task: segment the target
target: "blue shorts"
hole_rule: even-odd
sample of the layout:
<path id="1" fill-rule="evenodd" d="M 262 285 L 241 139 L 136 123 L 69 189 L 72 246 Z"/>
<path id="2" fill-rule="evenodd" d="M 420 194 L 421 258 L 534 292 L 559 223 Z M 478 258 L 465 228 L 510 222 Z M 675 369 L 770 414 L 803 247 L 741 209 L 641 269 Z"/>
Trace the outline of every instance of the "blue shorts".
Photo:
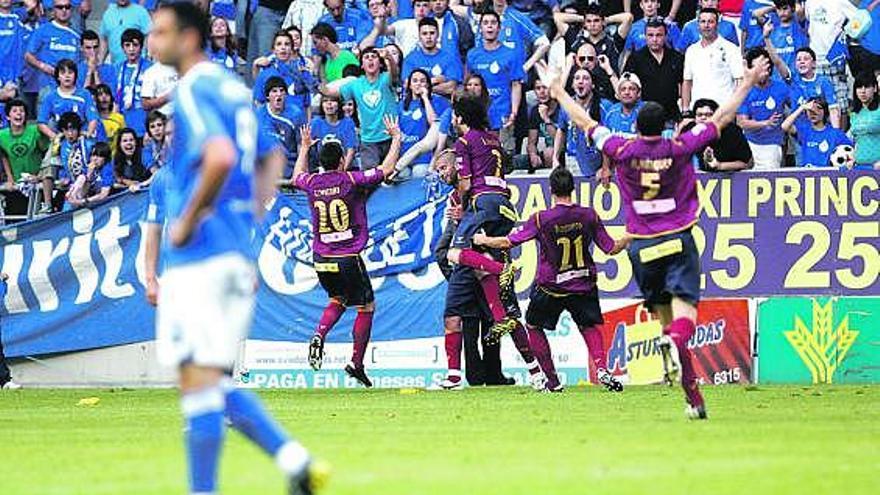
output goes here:
<path id="1" fill-rule="evenodd" d="M 682 232 L 649 239 L 634 239 L 628 250 L 636 281 L 643 295 L 647 307 L 651 309 L 653 305 L 665 305 L 670 303 L 673 296 L 695 305 L 700 301 L 700 261 L 699 254 L 689 228 Z"/>
<path id="2" fill-rule="evenodd" d="M 478 281 L 472 268 L 456 265 L 452 272 L 448 281 L 444 313 L 444 317 L 456 316 L 461 317 L 471 317 L 486 318 L 489 314 Z"/>
<path id="3" fill-rule="evenodd" d="M 482 193 L 473 198 L 470 206 L 464 212 L 452 241 L 451 247 L 458 248 L 469 248 L 475 233 L 482 230 L 489 236 L 496 237 L 505 236 L 510 233 L 517 221 L 517 213 L 506 195 L 498 193 Z"/>

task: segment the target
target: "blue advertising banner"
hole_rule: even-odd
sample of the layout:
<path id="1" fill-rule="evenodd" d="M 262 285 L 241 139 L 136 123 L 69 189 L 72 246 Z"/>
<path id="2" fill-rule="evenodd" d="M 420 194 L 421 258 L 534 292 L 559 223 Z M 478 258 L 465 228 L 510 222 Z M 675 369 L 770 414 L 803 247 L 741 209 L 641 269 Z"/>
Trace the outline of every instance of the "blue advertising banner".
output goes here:
<path id="1" fill-rule="evenodd" d="M 782 295 L 877 295 L 880 266 L 880 171 L 850 172 L 809 170 L 772 173 L 701 174 L 698 190 L 702 207 L 700 223 L 693 231 L 702 255 L 703 293 L 706 297 L 740 297 Z M 11 277 L 0 315 L 7 356 L 19 356 L 71 351 L 149 340 L 153 335 L 153 310 L 143 298 L 143 255 L 140 220 L 147 195 L 125 193 L 101 205 L 3 229 L 0 243 L 0 269 Z M 373 329 L 373 340 L 384 341 L 440 336 L 446 283 L 430 254 L 443 228 L 446 190 L 430 182 L 414 181 L 376 191 L 368 203 L 371 239 L 363 255 L 375 288 L 378 306 Z M 302 195 L 279 196 L 255 233 L 254 241 L 261 280 L 252 339 L 304 342 L 311 334 L 327 300 L 311 266 L 310 220 Z M 597 251 L 594 256 L 599 263 L 599 284 L 603 297 L 628 298 L 639 296 L 632 277 L 632 268 L 624 252 L 610 259 Z M 577 187 L 578 202 L 594 207 L 613 235 L 621 235 L 623 226 L 619 189 L 582 182 Z M 532 176 L 511 178 L 512 199 L 522 219 L 551 204 L 546 179 Z M 527 243 L 518 253 L 517 291 L 524 296 L 535 276 L 536 245 Z M 351 340 L 343 331 L 331 334 L 331 343 Z M 349 328 L 353 315 L 345 315 L 340 328 Z"/>

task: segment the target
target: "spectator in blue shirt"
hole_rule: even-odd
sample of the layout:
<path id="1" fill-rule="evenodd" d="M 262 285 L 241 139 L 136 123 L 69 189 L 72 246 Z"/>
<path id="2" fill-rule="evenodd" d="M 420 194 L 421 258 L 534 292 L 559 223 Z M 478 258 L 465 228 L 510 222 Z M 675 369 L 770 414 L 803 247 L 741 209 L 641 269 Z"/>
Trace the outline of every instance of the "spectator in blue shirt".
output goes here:
<path id="1" fill-rule="evenodd" d="M 140 137 L 145 133 L 146 112 L 142 105 L 141 92 L 144 72 L 153 64 L 143 57 L 143 48 L 144 34 L 136 29 L 128 29 L 122 34 L 121 45 L 125 55 L 126 59 L 116 65 L 115 94 L 115 100 L 120 112 L 124 115 L 127 125 L 135 130 Z"/>
<path id="2" fill-rule="evenodd" d="M 558 161 L 566 156 L 574 156 L 582 176 L 594 177 L 602 162 L 602 154 L 590 142 L 584 130 L 578 126 L 571 123 L 570 118 L 564 110 L 560 108 L 558 117 L 556 135 L 554 143 L 553 164 L 554 169 L 565 162 Z M 602 103 L 594 91 L 593 80 L 590 71 L 586 68 L 576 68 L 572 77 L 571 91 L 576 102 L 586 110 L 593 120 L 600 121 L 603 110 Z"/>
<path id="3" fill-rule="evenodd" d="M 89 207 L 106 199 L 110 194 L 114 181 L 112 167 L 111 148 L 106 142 L 99 142 L 93 147 L 85 170 L 75 179 L 66 196 L 67 204 L 65 209 L 71 209 L 83 207 Z"/>
<path id="4" fill-rule="evenodd" d="M 817 72 L 817 58 L 814 51 L 808 47 L 802 47 L 796 51 L 795 60 L 795 70 L 790 76 L 791 99 L 794 105 L 800 106 L 812 97 L 821 97 L 828 103 L 830 114 L 830 121 L 833 127 L 841 128 L 841 110 L 836 98 L 836 94 L 833 82 L 826 76 Z"/>
<path id="5" fill-rule="evenodd" d="M 346 170 L 352 169 L 358 142 L 356 127 L 354 121 L 343 113 L 341 97 L 336 96 L 321 96 L 321 113 L 313 118 L 310 123 L 311 137 L 317 142 L 317 146 L 310 155 L 310 171 L 315 172 L 318 168 L 318 156 L 322 144 L 331 141 L 339 142 L 344 150 L 343 162 Z"/>
<path id="6" fill-rule="evenodd" d="M 99 129 L 100 118 L 93 97 L 87 90 L 76 87 L 78 76 L 76 63 L 68 59 L 62 59 L 55 67 L 55 80 L 56 86 L 45 96 L 41 102 L 37 118 L 39 130 L 49 139 L 54 139 L 57 133 L 61 132 L 60 119 L 66 112 L 74 112 L 86 125 L 86 134 L 90 137 L 98 136 L 103 139 L 103 128 Z"/>
<path id="7" fill-rule="evenodd" d="M 58 149 L 59 159 L 59 167 L 55 178 L 66 186 L 72 184 L 85 170 L 89 161 L 92 149 L 94 145 L 94 140 L 88 138 L 81 133 L 83 122 L 75 112 L 65 112 L 59 120 L 59 126 L 61 131 Z"/>
<path id="8" fill-rule="evenodd" d="M 482 36 L 482 46 L 475 47 L 467 54 L 467 72 L 481 75 L 486 84 L 491 100 L 488 110 L 489 125 L 492 130 L 511 129 L 516 119 L 522 96 L 522 84 L 526 77 L 523 67 L 521 55 L 501 43 L 499 38 L 500 16 L 492 10 L 480 15 L 480 28 Z"/>
<path id="9" fill-rule="evenodd" d="M 80 88 L 92 89 L 101 84 L 106 84 L 110 85 L 114 84 L 116 77 L 116 73 L 114 67 L 110 64 L 104 63 L 98 59 L 100 50 L 100 39 L 97 33 L 92 30 L 86 30 L 82 33 L 81 44 L 81 48 L 82 58 L 77 65 L 78 73 L 77 86 Z"/>
<path id="10" fill-rule="evenodd" d="M 283 178 L 290 178 L 298 155 L 299 131 L 301 126 L 306 125 L 305 113 L 300 110 L 297 106 L 288 104 L 288 84 L 281 77 L 273 76 L 266 81 L 265 88 L 265 96 L 266 104 L 257 110 L 257 121 L 260 128 L 268 136 L 272 136 L 281 147 L 287 158 L 287 166 L 283 174 Z"/>
<path id="11" fill-rule="evenodd" d="M 432 93 L 432 85 L 429 74 L 421 69 L 416 69 L 411 72 L 406 84 L 406 93 L 399 105 L 398 112 L 398 124 L 402 135 L 401 152 L 404 153 L 425 137 L 432 126 L 437 122 L 440 115 L 450 107 L 449 101 Z M 420 153 L 408 164 L 409 168 L 404 169 L 398 168 L 399 173 L 397 177 L 403 179 L 410 177 L 422 177 L 426 175 L 431 158 L 430 153 Z"/>
<path id="12" fill-rule="evenodd" d="M 43 24 L 35 30 L 29 39 L 25 56 L 26 62 L 39 71 L 38 82 L 41 94 L 47 94 L 54 86 L 55 65 L 62 59 L 69 59 L 77 62 L 80 57 L 80 35 L 70 27 L 70 22 L 72 5 L 70 0 L 56 0 L 53 7 L 54 17 L 53 21 Z"/>
<path id="13" fill-rule="evenodd" d="M 158 110 L 152 110 L 147 117 L 147 131 L 143 139 L 143 164 L 153 174 L 166 165 L 167 161 L 170 156 L 170 140 L 167 135 L 167 128 L 168 118 L 165 114 Z"/>
<path id="14" fill-rule="evenodd" d="M 273 42 L 273 52 L 271 56 L 258 58 L 254 63 L 255 80 L 253 90 L 253 99 L 262 105 L 266 100 L 266 91 L 265 84 L 271 77 L 279 77 L 287 83 L 293 104 L 303 113 L 307 115 L 310 104 L 310 93 L 317 88 L 317 81 L 311 69 L 312 64 L 298 52 L 301 42 L 301 32 L 297 29 L 277 32 Z"/>
<path id="15" fill-rule="evenodd" d="M 24 60 L 24 46 L 22 41 L 25 36 L 24 29 L 18 16 L 11 11 L 11 0 L 0 0 L 0 58 L 3 62 L 0 66 L 0 93 L 7 88 L 13 93 L 6 98 L 0 97 L 0 100 L 5 101 L 14 97 L 15 90 L 18 88 Z"/>
<path id="16" fill-rule="evenodd" d="M 786 118 L 781 127 L 783 131 L 795 136 L 801 151 L 799 166 L 806 167 L 822 167 L 831 166 L 830 157 L 838 146 L 847 145 L 852 146 L 853 142 L 841 130 L 829 125 L 829 108 L 827 102 L 820 97 L 813 97 L 801 105 Z M 807 119 L 798 118 L 805 112 Z"/>
<path id="17" fill-rule="evenodd" d="M 458 85 L 462 83 L 463 77 L 463 67 L 456 50 L 448 49 L 441 49 L 438 45 L 438 39 L 439 31 L 436 19 L 432 18 L 425 18 L 419 22 L 419 45 L 408 55 L 404 59 L 401 77 L 406 81 L 414 69 L 420 69 L 430 74 L 433 93 L 449 97 L 454 93 Z"/>
<path id="18" fill-rule="evenodd" d="M 234 72 L 239 62 L 235 37 L 231 31 L 227 20 L 221 17 L 214 17 L 211 22 L 210 40 L 208 45 L 207 52 L 210 60 Z"/>
<path id="19" fill-rule="evenodd" d="M 772 68 L 771 72 L 757 82 L 739 108 L 737 118 L 737 124 L 742 128 L 752 150 L 756 170 L 773 170 L 782 167 L 782 147 L 784 135 L 780 125 L 785 114 L 785 106 L 790 104 L 790 90 L 785 83 L 772 79 Z M 750 68 L 754 60 L 760 57 L 770 57 L 765 48 L 757 48 L 749 51 L 746 55 L 745 59 Z"/>
<path id="20" fill-rule="evenodd" d="M 809 46 L 809 41 L 806 31 L 797 21 L 794 9 L 795 0 L 774 0 L 774 6 L 757 10 L 754 15 L 764 17 L 763 32 L 764 45 L 770 44 L 787 68 L 789 73 L 794 72 L 796 55 L 798 49 Z M 778 69 L 774 76 L 778 79 L 785 79 L 786 77 L 782 70 Z M 771 19 L 770 12 L 776 13 Z"/>
<path id="21" fill-rule="evenodd" d="M 619 102 L 615 103 L 608 102 L 603 109 L 601 121 L 603 125 L 616 134 L 628 137 L 635 137 L 637 133 L 636 121 L 638 113 L 644 103 L 641 99 L 642 84 L 639 78 L 633 73 L 626 72 L 621 75 L 617 90 Z"/>
<path id="22" fill-rule="evenodd" d="M 119 132 L 116 149 L 114 154 L 113 167 L 114 181 L 127 187 L 134 185 L 138 185 L 150 178 L 150 174 L 148 170 L 144 165 L 141 139 L 137 135 L 136 131 L 130 128 L 124 128 Z"/>
<path id="23" fill-rule="evenodd" d="M 741 44 L 745 52 L 746 51 L 763 45 L 763 29 L 762 24 L 754 14 L 755 11 L 764 7 L 773 6 L 773 0 L 745 0 L 743 6 L 739 25 L 741 32 Z M 772 12 L 772 17 L 775 17 L 775 12 Z M 775 19 L 770 18 L 773 23 Z"/>
<path id="24" fill-rule="evenodd" d="M 699 13 L 696 18 L 687 22 L 682 29 L 677 43 L 675 49 L 684 54 L 692 44 L 699 42 L 701 38 L 699 24 Z M 732 22 L 722 18 L 718 23 L 718 34 L 724 38 L 738 46 L 740 45 L 737 28 Z M 719 0 L 699 0 L 700 9 L 709 9 L 718 10 Z"/>
<path id="25" fill-rule="evenodd" d="M 337 36 L 337 44 L 341 49 L 346 50 L 356 51 L 361 40 L 369 34 L 373 27 L 373 20 L 363 11 L 346 7 L 343 0 L 325 0 L 324 3 L 328 13 L 319 19 L 318 23 L 326 23 L 335 29 Z"/>
<path id="26" fill-rule="evenodd" d="M 438 39 L 438 44 L 442 49 L 450 51 L 457 54 L 460 60 L 465 60 L 468 51 L 474 46 L 474 33 L 470 23 L 466 16 L 462 16 L 454 13 L 449 7 L 449 0 L 432 0 L 431 8 L 433 17 L 438 20 L 438 26 L 440 26 L 440 31 Z"/>

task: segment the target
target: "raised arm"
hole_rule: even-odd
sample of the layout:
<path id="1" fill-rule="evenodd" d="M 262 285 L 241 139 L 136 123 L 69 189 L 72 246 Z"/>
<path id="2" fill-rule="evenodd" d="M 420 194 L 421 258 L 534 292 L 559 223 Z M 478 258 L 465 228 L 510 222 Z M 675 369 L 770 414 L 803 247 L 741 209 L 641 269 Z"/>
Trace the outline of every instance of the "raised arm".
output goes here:
<path id="1" fill-rule="evenodd" d="M 301 138 L 298 155 L 291 178 L 291 184 L 296 184 L 297 179 L 300 175 L 308 172 L 308 156 L 311 146 L 315 143 L 312 139 L 310 125 L 307 124 L 300 127 L 300 134 Z"/>
<path id="2" fill-rule="evenodd" d="M 783 121 L 781 125 L 781 129 L 785 132 L 792 135 L 797 135 L 795 124 L 796 121 L 801 114 L 812 106 L 814 102 L 808 101 L 800 105 Z"/>
<path id="3" fill-rule="evenodd" d="M 564 85 L 564 79 L 561 73 L 549 67 L 546 62 L 541 61 L 536 66 L 537 72 L 542 81 L 550 90 L 551 94 L 559 103 L 569 116 L 570 122 L 574 123 L 586 131 L 590 130 L 599 124 L 590 117 L 586 110 L 573 99 L 566 91 Z M 566 65 L 570 64 L 570 60 L 567 60 Z"/>
<path id="4" fill-rule="evenodd" d="M 391 115 L 384 115 L 383 120 L 387 133 L 391 136 L 392 143 L 388 152 L 380 167 L 385 177 L 390 178 L 394 172 L 396 163 L 397 163 L 401 148 L 401 134 L 396 117 Z"/>
<path id="5" fill-rule="evenodd" d="M 753 60 L 751 69 L 748 67 L 744 68 L 744 75 L 741 83 L 736 88 L 732 96 L 715 113 L 712 119 L 719 131 L 732 122 L 736 116 L 738 109 L 760 77 L 769 72 L 770 62 L 767 58 L 763 56 Z"/>

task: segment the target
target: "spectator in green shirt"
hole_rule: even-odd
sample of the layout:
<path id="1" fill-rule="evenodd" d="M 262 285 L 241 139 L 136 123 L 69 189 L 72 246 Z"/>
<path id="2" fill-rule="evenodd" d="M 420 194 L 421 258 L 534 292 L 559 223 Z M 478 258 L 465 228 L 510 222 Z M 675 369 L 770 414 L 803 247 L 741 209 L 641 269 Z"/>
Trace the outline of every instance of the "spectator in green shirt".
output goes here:
<path id="1" fill-rule="evenodd" d="M 342 73 L 345 67 L 351 65 L 358 66 L 359 62 L 356 56 L 350 51 L 341 49 L 337 43 L 337 34 L 334 28 L 326 23 L 318 23 L 312 29 L 310 33 L 312 38 L 314 48 L 318 55 L 318 59 L 316 63 L 319 68 L 318 74 L 321 80 L 325 84 L 342 78 Z"/>
<path id="2" fill-rule="evenodd" d="M 16 182 L 20 180 L 22 172 L 35 175 L 39 174 L 42 157 L 48 148 L 48 140 L 39 131 L 35 123 L 27 124 L 28 115 L 25 103 L 18 99 L 13 99 L 5 105 L 5 113 L 9 122 L 9 127 L 0 131 L 0 150 L 2 154 L 3 167 L 12 175 L 6 181 Z"/>

